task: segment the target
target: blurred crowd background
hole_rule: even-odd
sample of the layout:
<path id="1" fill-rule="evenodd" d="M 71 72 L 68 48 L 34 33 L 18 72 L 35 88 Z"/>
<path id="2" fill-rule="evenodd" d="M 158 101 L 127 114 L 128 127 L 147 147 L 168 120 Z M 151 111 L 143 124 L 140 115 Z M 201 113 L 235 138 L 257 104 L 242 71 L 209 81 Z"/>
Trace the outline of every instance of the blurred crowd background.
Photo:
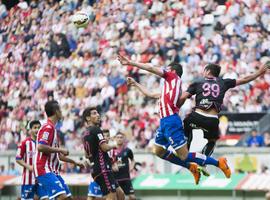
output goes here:
<path id="1" fill-rule="evenodd" d="M 26 137 L 26 127 L 27 121 L 35 119 L 45 120 L 44 105 L 48 99 L 56 99 L 61 105 L 64 117 L 63 121 L 57 124 L 57 129 L 61 137 L 61 143 L 69 149 L 76 150 L 82 150 L 81 134 L 83 129 L 80 117 L 84 108 L 88 106 L 98 106 L 102 115 L 103 122 L 102 127 L 110 130 L 113 136 L 118 130 L 124 132 L 128 137 L 130 149 L 144 149 L 150 148 L 152 139 L 159 122 L 158 108 L 156 100 L 146 98 L 134 88 L 128 88 L 126 84 L 126 77 L 131 76 L 151 90 L 160 90 L 161 80 L 157 77 L 131 67 L 122 67 L 116 58 L 118 53 L 128 56 L 137 61 L 144 62 L 149 62 L 158 67 L 164 67 L 172 61 L 180 62 L 184 66 L 183 83 L 184 91 L 192 81 L 200 76 L 204 65 L 210 62 L 219 63 L 222 67 L 222 77 L 236 78 L 255 71 L 270 55 L 270 1 L 242 0 L 228 0 L 222 5 L 213 0 L 204 1 L 194 0 L 107 0 L 93 1 L 71 0 L 25 1 L 21 0 L 17 5 L 9 9 L 0 0 L 0 150 L 15 149 L 18 143 Z M 231 90 L 226 96 L 223 111 L 234 112 L 268 112 L 270 108 L 270 76 L 267 74 L 250 84 Z M 71 16 L 81 9 L 89 14 L 90 20 L 88 27 L 84 29 L 76 29 L 71 22 Z M 192 109 L 193 103 L 192 99 L 185 103 L 181 110 L 182 118 Z M 269 146 L 269 133 L 266 138 Z M 256 146 L 265 146 L 264 142 Z"/>

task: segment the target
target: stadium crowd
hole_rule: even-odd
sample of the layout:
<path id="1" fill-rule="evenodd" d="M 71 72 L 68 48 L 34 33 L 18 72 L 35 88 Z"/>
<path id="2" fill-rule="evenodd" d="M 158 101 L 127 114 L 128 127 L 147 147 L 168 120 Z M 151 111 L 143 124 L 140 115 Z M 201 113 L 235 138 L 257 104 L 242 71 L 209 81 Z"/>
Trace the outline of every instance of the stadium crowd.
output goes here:
<path id="1" fill-rule="evenodd" d="M 16 144 L 25 138 L 27 121 L 34 119 L 44 119 L 43 107 L 46 101 L 53 98 L 60 102 L 64 117 L 62 123 L 57 125 L 61 138 L 62 143 L 69 149 L 77 150 L 82 148 L 81 136 L 82 132 L 81 113 L 86 106 L 98 106 L 103 116 L 103 127 L 111 130 L 112 136 L 118 131 L 125 131 L 131 148 L 145 148 L 153 136 L 159 122 L 156 100 L 146 98 L 134 89 L 127 87 L 125 79 L 128 75 L 147 86 L 150 90 L 159 90 L 161 82 L 159 78 L 155 77 L 131 67 L 122 67 L 116 59 L 117 53 L 125 55 L 132 55 L 132 59 L 143 62 L 150 62 L 157 67 L 163 67 L 172 61 L 180 62 L 184 66 L 183 85 L 183 90 L 195 79 L 199 77 L 205 64 L 209 62 L 219 63 L 222 67 L 222 77 L 234 78 L 252 72 L 265 61 L 265 57 L 270 56 L 270 1 L 242 0 L 228 0 L 225 5 L 219 5 L 214 1 L 182 0 L 102 0 L 95 3 L 91 1 L 67 0 L 57 1 L 51 0 L 26 2 L 21 0 L 19 4 L 9 10 L 0 2 L 0 150 L 16 148 Z M 258 112 L 270 110 L 270 77 L 269 73 L 256 81 L 232 91 L 226 96 L 223 110 L 233 112 Z M 90 14 L 90 23 L 86 29 L 76 29 L 71 22 L 71 17 L 77 10 L 83 10 Z M 181 111 L 183 116 L 191 110 L 194 101 L 191 100 L 185 103 Z"/>

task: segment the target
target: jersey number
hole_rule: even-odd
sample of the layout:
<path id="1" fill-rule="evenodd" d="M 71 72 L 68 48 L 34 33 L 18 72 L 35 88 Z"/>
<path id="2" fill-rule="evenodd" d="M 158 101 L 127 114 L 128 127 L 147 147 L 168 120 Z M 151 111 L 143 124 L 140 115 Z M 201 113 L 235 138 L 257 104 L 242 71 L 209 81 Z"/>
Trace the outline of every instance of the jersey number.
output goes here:
<path id="1" fill-rule="evenodd" d="M 203 96 L 208 96 L 210 95 L 216 98 L 217 97 L 219 96 L 220 92 L 220 88 L 218 84 L 214 84 L 204 83 L 202 86 L 203 92 Z"/>

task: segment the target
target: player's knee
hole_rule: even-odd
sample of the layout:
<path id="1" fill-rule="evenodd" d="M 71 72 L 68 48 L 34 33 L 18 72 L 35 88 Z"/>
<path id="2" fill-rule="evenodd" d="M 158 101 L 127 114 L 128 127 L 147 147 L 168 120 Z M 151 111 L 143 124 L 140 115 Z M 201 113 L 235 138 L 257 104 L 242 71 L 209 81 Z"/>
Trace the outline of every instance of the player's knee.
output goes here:
<path id="1" fill-rule="evenodd" d="M 126 199 L 125 198 L 125 195 L 123 190 L 119 188 L 118 188 L 116 192 L 117 196 L 117 199 L 122 200 Z"/>
<path id="2" fill-rule="evenodd" d="M 129 196 L 129 200 L 136 200 L 136 198 L 134 194 L 130 195 Z"/>
<path id="3" fill-rule="evenodd" d="M 117 193 L 110 193 L 106 196 L 106 200 L 116 200 L 117 199 L 116 194 Z"/>
<path id="4" fill-rule="evenodd" d="M 187 153 L 185 154 L 178 155 L 179 158 L 183 161 L 185 161 L 187 159 L 188 155 Z"/>
<path id="5" fill-rule="evenodd" d="M 157 155 L 158 157 L 162 158 L 165 153 L 165 150 L 163 148 L 156 146 L 153 148 L 153 154 Z"/>
<path id="6" fill-rule="evenodd" d="M 183 161 L 185 161 L 187 159 L 188 155 L 188 153 L 189 153 L 187 148 L 186 147 L 182 147 L 184 148 L 181 148 L 177 150 L 176 151 L 177 154 L 179 158 Z"/>
<path id="7" fill-rule="evenodd" d="M 57 199 L 60 200 L 65 200 L 69 198 L 65 195 L 67 194 L 62 194 L 58 196 Z"/>
<path id="8" fill-rule="evenodd" d="M 270 200 L 270 192 L 267 192 L 266 195 L 266 200 Z"/>

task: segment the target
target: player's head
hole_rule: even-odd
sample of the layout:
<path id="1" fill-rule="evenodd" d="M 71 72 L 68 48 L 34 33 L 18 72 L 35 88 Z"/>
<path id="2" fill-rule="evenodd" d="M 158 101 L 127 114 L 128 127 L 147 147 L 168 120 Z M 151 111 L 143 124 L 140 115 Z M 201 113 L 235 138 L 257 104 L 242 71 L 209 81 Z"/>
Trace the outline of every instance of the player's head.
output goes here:
<path id="1" fill-rule="evenodd" d="M 105 139 L 107 143 L 109 143 L 110 137 L 110 133 L 108 129 L 104 129 L 103 132 L 104 139 Z"/>
<path id="2" fill-rule="evenodd" d="M 215 77 L 219 77 L 220 72 L 221 70 L 221 66 L 213 63 L 209 63 L 211 64 L 207 64 L 204 69 L 204 74 L 203 72 L 204 77 L 206 77 L 210 75 Z"/>
<path id="3" fill-rule="evenodd" d="M 174 62 L 171 63 L 167 66 L 170 67 L 170 70 L 173 71 L 181 78 L 181 77 L 183 73 L 183 69 L 181 64 Z"/>
<path id="4" fill-rule="evenodd" d="M 86 108 L 83 112 L 83 116 L 82 114 L 83 121 L 87 123 L 89 125 L 101 126 L 100 125 L 101 121 L 99 112 L 98 112 L 96 107 L 90 107 Z"/>
<path id="5" fill-rule="evenodd" d="M 120 146 L 122 146 L 123 145 L 125 140 L 125 136 L 124 133 L 120 132 L 117 132 L 116 137 L 115 135 L 116 144 Z"/>
<path id="6" fill-rule="evenodd" d="M 54 117 L 57 119 L 55 120 L 60 120 L 62 118 L 62 114 L 59 104 L 56 100 L 51 100 L 53 101 L 48 101 L 45 105 L 45 110 L 47 117 Z"/>
<path id="7" fill-rule="evenodd" d="M 40 121 L 38 120 L 33 120 L 29 122 L 29 131 L 31 135 L 31 137 L 35 139 L 38 131 L 40 129 L 41 125 Z"/>

